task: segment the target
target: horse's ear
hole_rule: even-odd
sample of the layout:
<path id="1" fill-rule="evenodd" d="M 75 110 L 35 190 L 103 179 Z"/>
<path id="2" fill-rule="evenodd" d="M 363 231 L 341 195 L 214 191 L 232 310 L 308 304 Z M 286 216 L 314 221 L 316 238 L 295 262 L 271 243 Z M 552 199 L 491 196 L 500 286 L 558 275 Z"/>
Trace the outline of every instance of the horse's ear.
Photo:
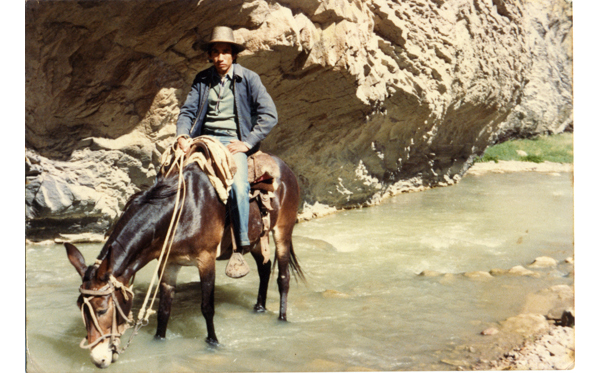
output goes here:
<path id="1" fill-rule="evenodd" d="M 111 248 L 110 247 L 106 256 L 100 265 L 97 272 L 96 278 L 97 278 L 103 281 L 108 281 L 109 278 L 112 273 L 113 266 L 113 262 L 112 247 Z"/>
<path id="2" fill-rule="evenodd" d="M 73 245 L 69 243 L 65 243 L 64 245 L 66 249 L 68 258 L 70 262 L 75 268 L 79 275 L 83 278 L 87 268 L 84 257 L 77 248 Z"/>

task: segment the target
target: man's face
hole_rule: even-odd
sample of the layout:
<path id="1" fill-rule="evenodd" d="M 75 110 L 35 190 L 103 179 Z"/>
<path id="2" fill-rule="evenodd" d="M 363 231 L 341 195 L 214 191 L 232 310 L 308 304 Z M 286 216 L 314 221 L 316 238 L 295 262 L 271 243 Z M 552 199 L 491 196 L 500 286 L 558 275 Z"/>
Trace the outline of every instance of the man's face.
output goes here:
<path id="1" fill-rule="evenodd" d="M 233 61 L 237 56 L 233 54 L 232 48 L 230 44 L 226 43 L 214 43 L 210 51 L 210 58 L 216 69 L 219 74 L 226 74 L 232 65 Z"/>

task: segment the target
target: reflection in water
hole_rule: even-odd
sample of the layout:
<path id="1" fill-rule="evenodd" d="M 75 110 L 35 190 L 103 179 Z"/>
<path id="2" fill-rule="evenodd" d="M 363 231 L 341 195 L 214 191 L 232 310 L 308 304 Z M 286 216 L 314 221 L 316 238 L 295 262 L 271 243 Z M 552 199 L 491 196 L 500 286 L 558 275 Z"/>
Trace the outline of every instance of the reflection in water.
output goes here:
<path id="1" fill-rule="evenodd" d="M 347 211 L 296 226 L 294 246 L 309 283 L 292 284 L 290 291 L 287 323 L 277 321 L 278 297 L 276 282 L 272 277 L 266 313 L 258 315 L 252 311 L 258 288 L 258 278 L 255 269 L 245 278 L 234 280 L 224 276 L 225 262 L 217 263 L 216 311 L 215 326 L 222 347 L 212 348 L 205 344 L 205 324 L 200 311 L 200 290 L 197 270 L 189 267 L 181 270 L 166 341 L 154 342 L 155 319 L 135 338 L 130 348 L 109 369 L 113 372 L 282 371 L 406 370 L 447 370 L 456 368 L 439 362 L 456 356 L 462 345 L 472 346 L 460 359 L 472 359 L 494 340 L 478 334 L 488 326 L 520 312 L 525 294 L 556 284 L 572 284 L 567 264 L 548 270 L 540 270 L 541 278 L 501 276 L 485 281 L 468 280 L 460 273 L 526 265 L 540 255 L 550 256 L 561 262 L 573 254 L 573 194 L 570 174 L 548 175 L 533 173 L 468 176 L 456 186 L 397 196 L 376 207 Z M 86 351 L 77 345 L 85 333 L 75 301 L 78 295 L 79 277 L 68 262 L 63 247 L 58 245 L 48 247 L 32 246 L 27 249 L 27 334 L 30 368 L 48 372 L 96 371 Z M 136 310 L 140 308 L 154 266 L 148 266 L 136 275 Z M 101 245 L 80 245 L 88 263 L 98 254 Z M 424 270 L 440 272 L 445 276 L 432 277 L 416 276 Z"/>

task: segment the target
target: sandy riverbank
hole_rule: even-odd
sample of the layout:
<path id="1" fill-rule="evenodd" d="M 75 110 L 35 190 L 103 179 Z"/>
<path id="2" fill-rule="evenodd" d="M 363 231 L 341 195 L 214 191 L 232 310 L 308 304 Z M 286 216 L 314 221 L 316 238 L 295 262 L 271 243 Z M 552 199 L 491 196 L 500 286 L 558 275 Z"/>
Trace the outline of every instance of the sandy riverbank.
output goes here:
<path id="1" fill-rule="evenodd" d="M 476 163 L 467 171 L 467 175 L 479 175 L 491 172 L 494 173 L 523 172 L 543 172 L 547 173 L 566 172 L 573 172 L 573 164 L 547 162 L 539 163 L 515 161 L 500 161 L 496 162 L 484 162 Z"/>

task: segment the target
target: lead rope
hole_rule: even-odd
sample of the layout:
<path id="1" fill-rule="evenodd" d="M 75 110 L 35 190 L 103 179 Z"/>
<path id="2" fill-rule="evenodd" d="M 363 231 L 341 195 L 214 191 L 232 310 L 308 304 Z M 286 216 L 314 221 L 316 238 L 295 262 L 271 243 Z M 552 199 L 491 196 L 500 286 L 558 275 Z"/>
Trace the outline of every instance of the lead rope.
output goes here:
<path id="1" fill-rule="evenodd" d="M 183 209 L 182 207 L 177 213 L 179 206 L 180 200 L 184 199 L 186 194 L 186 186 L 183 182 L 183 160 L 186 153 L 182 153 L 177 157 L 174 163 L 179 165 L 179 172 L 178 185 L 175 205 L 173 215 L 161 251 L 156 268 L 142 306 L 138 314 L 138 320 L 135 325 L 134 329 L 125 347 L 117 352 L 120 354 L 128 348 L 133 338 L 141 328 L 149 323 L 149 317 L 157 311 L 151 309 L 155 301 L 166 266 L 167 260 L 170 253 L 175 234 Z M 162 264 L 162 270 L 159 277 L 159 282 L 156 286 L 153 297 L 148 308 L 146 309 L 147 304 L 159 270 Z M 173 169 L 174 164 L 169 171 Z M 181 192 L 183 188 L 183 195 Z"/>

